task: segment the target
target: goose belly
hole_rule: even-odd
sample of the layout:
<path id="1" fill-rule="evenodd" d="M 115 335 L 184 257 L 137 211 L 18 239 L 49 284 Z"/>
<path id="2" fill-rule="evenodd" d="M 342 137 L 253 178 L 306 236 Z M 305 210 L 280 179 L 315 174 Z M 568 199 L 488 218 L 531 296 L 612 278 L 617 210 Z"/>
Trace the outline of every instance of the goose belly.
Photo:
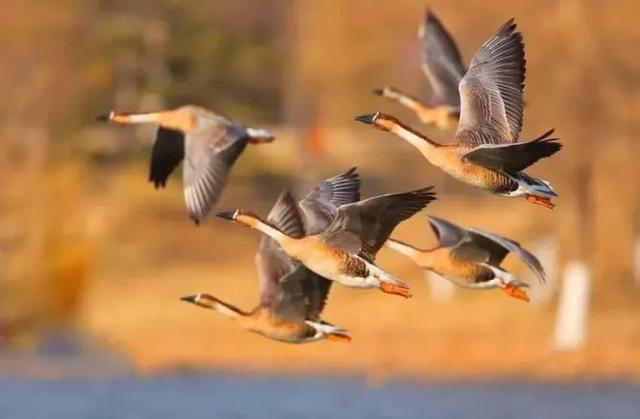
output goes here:
<path id="1" fill-rule="evenodd" d="M 486 190 L 499 193 L 504 193 L 518 188 L 518 184 L 514 180 L 503 174 L 468 162 L 463 160 L 458 152 L 452 148 L 448 148 L 441 153 L 432 153 L 426 158 L 432 163 L 454 178 L 464 183 Z"/>
<path id="2" fill-rule="evenodd" d="M 370 275 L 370 271 L 365 261 L 358 257 L 338 250 L 328 248 L 324 249 L 311 250 L 304 253 L 300 260 L 305 266 L 317 274 L 331 280 L 339 282 L 348 287 L 363 288 L 372 288 L 377 286 L 377 281 Z"/>
<path id="3" fill-rule="evenodd" d="M 472 262 L 462 261 L 449 256 L 441 258 L 434 263 L 431 270 L 446 279 L 460 286 L 470 288 L 483 288 L 487 287 L 486 282 L 494 277 L 493 273 L 484 266 Z"/>
<path id="4" fill-rule="evenodd" d="M 288 343 L 298 343 L 306 340 L 308 333 L 308 326 L 302 322 L 298 322 L 284 319 L 263 312 L 263 313 L 253 319 L 253 321 L 246 328 L 247 330 L 261 335 L 270 339 Z"/>

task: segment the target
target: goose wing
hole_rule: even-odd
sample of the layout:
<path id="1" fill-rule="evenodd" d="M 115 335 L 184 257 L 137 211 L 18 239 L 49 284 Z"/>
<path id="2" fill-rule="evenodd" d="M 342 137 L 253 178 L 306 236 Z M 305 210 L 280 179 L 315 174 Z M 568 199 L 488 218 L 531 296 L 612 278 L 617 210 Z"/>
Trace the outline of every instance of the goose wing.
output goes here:
<path id="1" fill-rule="evenodd" d="M 155 188 L 164 187 L 169 176 L 177 165 L 181 162 L 184 157 L 184 134 L 180 131 L 159 127 L 157 131 L 156 138 L 152 150 L 149 174 L 149 181 L 154 183 Z"/>
<path id="2" fill-rule="evenodd" d="M 558 142 L 559 138 L 549 138 L 555 130 L 551 130 L 536 139 L 526 142 L 503 144 L 481 144 L 464 154 L 463 159 L 491 170 L 509 173 L 516 173 L 522 171 L 536 162 L 540 159 L 548 157 L 556 153 L 562 148 L 562 144 Z"/>
<path id="3" fill-rule="evenodd" d="M 431 104 L 436 105 L 449 105 L 457 109 L 460 105 L 460 96 L 458 90 L 458 85 L 465 72 L 465 67 L 462 61 L 461 55 L 454 40 L 434 13 L 428 10 L 418 32 L 418 37 L 421 43 L 423 60 L 422 69 L 427 78 L 432 91 Z"/>
<path id="4" fill-rule="evenodd" d="M 314 273 L 301 264 L 285 254 L 275 240 L 264 234 L 261 239 L 256 259 L 260 288 L 260 302 L 261 306 L 270 308 L 275 315 L 297 321 L 302 321 L 306 319 L 317 320 L 324 307 L 332 282 Z M 304 230 L 302 216 L 291 193 L 287 191 L 281 195 L 268 216 L 267 222 L 289 236 L 298 238 L 304 236 Z"/>
<path id="5" fill-rule="evenodd" d="M 523 106 L 523 92 L 525 73 L 525 59 L 523 39 L 512 18 L 502 26 L 498 30 L 476 53 L 467 72 L 460 82 L 459 89 L 461 108 L 459 123 L 456 138 L 459 144 L 474 147 L 481 144 L 517 143 L 522 124 Z"/>
<path id="6" fill-rule="evenodd" d="M 272 304 L 277 293 L 282 280 L 298 268 L 300 264 L 286 254 L 275 240 L 266 235 L 262 235 L 255 260 L 257 266 L 260 292 L 260 304 L 266 306 Z M 303 223 L 295 201 L 289 190 L 285 191 L 278 199 L 271 210 L 267 218 L 268 223 L 289 236 L 298 238 L 304 235 Z"/>
<path id="7" fill-rule="evenodd" d="M 399 223 L 409 218 L 424 208 L 427 204 L 435 199 L 435 193 L 431 191 L 432 186 L 415 191 L 377 196 L 355 203 L 341 206 L 332 223 L 322 235 L 323 240 L 330 245 L 352 254 L 357 254 L 366 260 L 373 261 L 376 254 L 392 232 Z"/>
<path id="8" fill-rule="evenodd" d="M 312 320 L 316 321 L 320 320 L 320 314 L 324 308 L 331 285 L 331 281 L 311 271 L 303 265 L 301 263 L 294 271 L 282 278 L 279 288 L 271 305 L 273 311 L 277 316 L 296 321 Z"/>
<path id="9" fill-rule="evenodd" d="M 187 133 L 185 137 L 185 146 L 183 170 L 183 184 L 185 201 L 189 215 L 197 224 L 203 219 L 218 200 L 225 185 L 231 168 L 248 143 L 248 138 L 245 128 L 229 121 L 222 122 L 216 119 L 216 122 L 207 123 Z"/>
<path id="10" fill-rule="evenodd" d="M 322 182 L 301 200 L 299 204 L 306 224 L 306 234 L 311 235 L 318 234 L 325 230 L 336 216 L 339 206 L 359 201 L 360 197 L 360 179 L 355 167 L 345 172 Z"/>
<path id="11" fill-rule="evenodd" d="M 532 254 L 525 249 L 521 247 L 519 243 L 496 234 L 477 229 L 467 229 L 464 237 L 457 246 L 452 249 L 452 255 L 463 260 L 471 261 L 481 263 L 487 263 L 493 266 L 499 266 L 509 252 L 513 252 L 536 274 L 541 282 L 545 282 L 545 275 L 544 270 L 539 260 Z"/>
<path id="12" fill-rule="evenodd" d="M 540 261 L 531 253 L 525 249 L 517 242 L 499 235 L 478 229 L 469 229 L 470 234 L 478 238 L 491 241 L 493 246 L 492 254 L 497 256 L 511 252 L 520 258 L 538 277 L 541 282 L 545 282 L 546 278 L 544 270 Z M 498 246 L 503 250 L 497 250 Z M 502 255 L 501 261 L 504 257 Z"/>
<path id="13" fill-rule="evenodd" d="M 465 236 L 466 230 L 446 220 L 430 215 L 427 218 L 430 226 L 438 241 L 439 247 L 452 247 L 458 244 Z"/>

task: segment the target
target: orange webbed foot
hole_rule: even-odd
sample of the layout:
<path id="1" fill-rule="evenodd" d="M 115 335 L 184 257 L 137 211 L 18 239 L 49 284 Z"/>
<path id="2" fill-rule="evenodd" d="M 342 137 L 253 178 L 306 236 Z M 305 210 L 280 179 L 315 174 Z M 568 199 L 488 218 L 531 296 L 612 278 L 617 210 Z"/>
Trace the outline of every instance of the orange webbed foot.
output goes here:
<path id="1" fill-rule="evenodd" d="M 393 284 L 386 282 L 381 282 L 380 287 L 381 291 L 390 294 L 398 295 L 407 298 L 413 297 L 408 287 Z"/>
<path id="2" fill-rule="evenodd" d="M 527 292 L 521 287 L 516 285 L 510 284 L 502 284 L 500 287 L 502 291 L 508 295 L 508 296 L 528 302 L 530 301 Z"/>
<path id="3" fill-rule="evenodd" d="M 549 209 L 554 209 L 556 205 L 552 202 L 550 198 L 545 197 L 541 197 L 533 195 L 527 194 L 526 196 L 526 200 L 534 204 L 542 206 Z"/>
<path id="4" fill-rule="evenodd" d="M 325 338 L 330 341 L 348 343 L 350 343 L 352 339 L 349 335 L 344 334 L 340 333 L 327 333 L 326 335 L 325 333 Z"/>

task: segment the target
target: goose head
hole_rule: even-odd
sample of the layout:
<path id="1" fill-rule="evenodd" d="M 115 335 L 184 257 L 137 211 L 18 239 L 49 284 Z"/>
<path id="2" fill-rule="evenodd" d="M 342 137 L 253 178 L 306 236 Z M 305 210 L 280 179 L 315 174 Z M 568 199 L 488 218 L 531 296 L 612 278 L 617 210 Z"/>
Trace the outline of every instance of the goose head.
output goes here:
<path id="1" fill-rule="evenodd" d="M 378 112 L 374 114 L 359 115 L 361 116 L 355 116 L 355 120 L 366 124 L 371 125 L 376 128 L 385 131 L 391 131 L 400 124 L 399 120 L 392 116 Z"/>

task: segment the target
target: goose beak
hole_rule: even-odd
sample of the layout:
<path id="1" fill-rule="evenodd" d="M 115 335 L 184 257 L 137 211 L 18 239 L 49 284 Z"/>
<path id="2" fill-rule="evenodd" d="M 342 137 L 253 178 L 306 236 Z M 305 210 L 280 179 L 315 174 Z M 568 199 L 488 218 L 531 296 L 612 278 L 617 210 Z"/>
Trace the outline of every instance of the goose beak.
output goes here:
<path id="1" fill-rule="evenodd" d="M 377 114 L 368 114 L 364 115 L 361 115 L 354 118 L 355 120 L 363 123 L 371 125 L 374 124 Z"/>
<path id="2" fill-rule="evenodd" d="M 103 122 L 107 122 L 111 120 L 114 114 L 113 110 L 108 112 L 102 113 L 97 116 L 96 119 L 98 121 Z"/>
<path id="3" fill-rule="evenodd" d="M 183 301 L 196 304 L 197 299 L 198 295 L 192 295 L 188 296 L 185 296 L 180 298 L 181 301 Z"/>
<path id="4" fill-rule="evenodd" d="M 230 211 L 226 211 L 217 213 L 216 216 L 225 219 L 234 221 L 238 211 L 236 210 L 232 210 Z"/>
<path id="5" fill-rule="evenodd" d="M 384 89 L 380 88 L 378 88 L 373 90 L 373 94 L 380 96 L 383 96 L 384 93 Z"/>

